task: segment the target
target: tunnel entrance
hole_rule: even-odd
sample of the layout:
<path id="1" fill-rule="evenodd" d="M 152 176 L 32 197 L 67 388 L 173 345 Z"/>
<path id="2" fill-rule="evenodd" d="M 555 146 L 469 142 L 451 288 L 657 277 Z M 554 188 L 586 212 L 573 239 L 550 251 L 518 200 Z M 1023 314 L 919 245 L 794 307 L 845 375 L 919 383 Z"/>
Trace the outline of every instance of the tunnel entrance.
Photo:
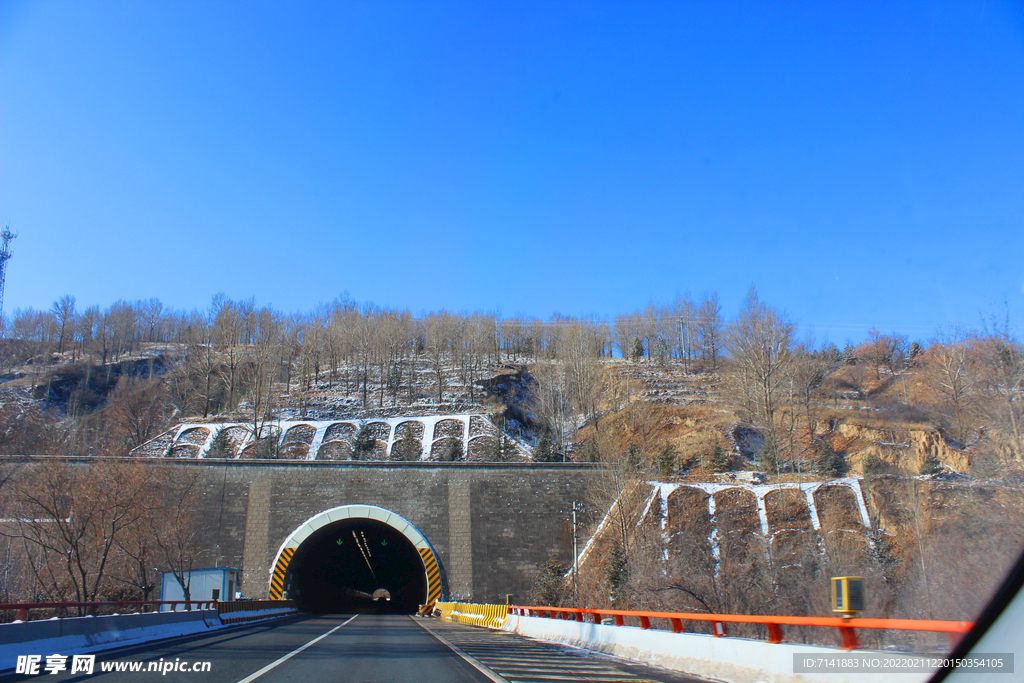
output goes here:
<path id="1" fill-rule="evenodd" d="M 419 605 L 427 602 L 428 584 L 421 555 L 411 541 L 395 528 L 374 519 L 348 518 L 327 525 L 317 530 L 302 542 L 289 563 L 290 596 L 295 598 L 301 610 L 318 613 L 382 612 L 395 613 L 414 613 Z"/>

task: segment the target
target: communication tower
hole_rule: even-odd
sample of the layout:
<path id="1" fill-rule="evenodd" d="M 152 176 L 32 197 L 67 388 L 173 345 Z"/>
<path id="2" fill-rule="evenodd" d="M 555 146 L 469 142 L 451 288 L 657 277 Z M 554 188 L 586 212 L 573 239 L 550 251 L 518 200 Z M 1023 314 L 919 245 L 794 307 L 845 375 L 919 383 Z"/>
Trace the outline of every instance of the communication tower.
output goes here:
<path id="1" fill-rule="evenodd" d="M 11 256 L 10 242 L 18 235 L 11 232 L 8 223 L 0 233 L 0 246 L 0 276 L 0 327 L 2 327 L 3 321 L 3 300 L 6 272 L 6 265 Z"/>

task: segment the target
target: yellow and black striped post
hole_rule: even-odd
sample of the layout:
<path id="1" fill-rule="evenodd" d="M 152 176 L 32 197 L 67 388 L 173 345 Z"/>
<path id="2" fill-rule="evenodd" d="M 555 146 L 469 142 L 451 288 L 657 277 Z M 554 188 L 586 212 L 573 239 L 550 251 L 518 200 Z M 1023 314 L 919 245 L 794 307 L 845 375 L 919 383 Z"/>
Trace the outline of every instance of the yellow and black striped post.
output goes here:
<path id="1" fill-rule="evenodd" d="M 285 548 L 281 553 L 275 566 L 271 583 L 269 596 L 271 600 L 278 600 L 282 599 L 285 586 L 284 582 L 288 566 L 296 548 Z"/>
<path id="2" fill-rule="evenodd" d="M 442 584 L 441 580 L 440 569 L 433 553 L 430 548 L 417 548 L 422 558 L 427 578 L 427 599 L 425 604 L 429 605 L 436 602 L 442 598 Z"/>

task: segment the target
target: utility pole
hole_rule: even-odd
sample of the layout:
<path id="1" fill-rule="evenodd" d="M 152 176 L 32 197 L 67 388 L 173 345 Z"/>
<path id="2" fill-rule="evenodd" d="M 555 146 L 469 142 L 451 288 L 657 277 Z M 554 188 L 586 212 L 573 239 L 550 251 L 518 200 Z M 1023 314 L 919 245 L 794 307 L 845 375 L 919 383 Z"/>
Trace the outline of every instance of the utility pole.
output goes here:
<path id="1" fill-rule="evenodd" d="M 572 529 L 573 551 L 573 579 L 574 577 L 573 607 L 578 606 L 579 602 L 578 583 L 579 575 L 578 552 L 578 533 L 577 512 L 583 512 L 582 504 L 577 501 L 573 501 L 572 506 Z"/>
<path id="2" fill-rule="evenodd" d="M 0 233 L 0 264 L 0 327 L 3 323 L 2 310 L 3 312 L 3 299 L 6 269 L 6 263 L 11 258 L 10 241 L 17 237 L 17 234 L 11 232 L 8 223 Z"/>

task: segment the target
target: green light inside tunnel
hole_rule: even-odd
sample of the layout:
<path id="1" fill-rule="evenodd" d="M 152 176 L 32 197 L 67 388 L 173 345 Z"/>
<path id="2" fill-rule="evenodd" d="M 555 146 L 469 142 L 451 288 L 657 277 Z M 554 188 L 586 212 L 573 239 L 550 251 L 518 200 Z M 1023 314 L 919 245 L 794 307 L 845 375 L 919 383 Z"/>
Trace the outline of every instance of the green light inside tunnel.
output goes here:
<path id="1" fill-rule="evenodd" d="M 427 598 L 427 582 L 422 559 L 412 542 L 394 528 L 376 520 L 361 518 L 349 518 L 325 526 L 302 542 L 289 565 L 290 596 L 296 599 L 301 610 L 318 613 L 385 612 L 413 613 Z"/>

